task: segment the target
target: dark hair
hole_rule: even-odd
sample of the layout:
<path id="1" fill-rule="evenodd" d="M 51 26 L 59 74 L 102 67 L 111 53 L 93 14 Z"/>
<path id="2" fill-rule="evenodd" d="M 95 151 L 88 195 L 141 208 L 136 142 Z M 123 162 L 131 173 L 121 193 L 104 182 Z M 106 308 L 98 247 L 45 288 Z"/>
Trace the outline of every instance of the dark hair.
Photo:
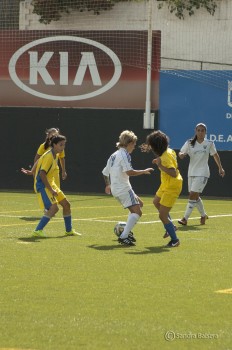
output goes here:
<path id="1" fill-rule="evenodd" d="M 152 151 L 158 156 L 160 156 L 167 150 L 169 142 L 169 139 L 167 135 L 166 134 L 159 130 L 155 131 L 152 132 L 152 133 L 148 135 L 146 141 L 147 145 L 151 147 Z"/>
<path id="2" fill-rule="evenodd" d="M 56 135 L 55 134 L 52 138 L 51 136 L 50 143 L 51 147 L 53 147 L 54 144 L 56 144 L 61 141 L 66 141 L 66 137 L 62 135 L 58 135 L 60 134 Z"/>
<path id="3" fill-rule="evenodd" d="M 54 132 L 59 134 L 60 132 L 59 128 L 53 128 L 55 127 L 47 129 L 45 131 L 46 136 L 44 146 L 45 151 L 50 145 L 51 136 L 49 136 L 50 133 L 54 131 Z"/>
<path id="4" fill-rule="evenodd" d="M 194 137 L 189 140 L 190 145 L 193 147 L 194 147 L 197 139 L 197 135 L 195 133 Z M 195 131 L 199 125 L 200 126 L 204 127 L 204 128 L 207 133 L 207 128 L 205 124 L 203 123 L 198 123 L 195 128 Z"/>

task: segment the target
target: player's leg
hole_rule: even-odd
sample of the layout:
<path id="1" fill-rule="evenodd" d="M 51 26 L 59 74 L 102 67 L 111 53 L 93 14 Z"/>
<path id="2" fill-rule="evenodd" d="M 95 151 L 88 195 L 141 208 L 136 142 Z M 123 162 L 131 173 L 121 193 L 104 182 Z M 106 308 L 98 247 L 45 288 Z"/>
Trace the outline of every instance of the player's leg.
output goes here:
<path id="1" fill-rule="evenodd" d="M 33 236 L 37 237 L 46 237 L 45 233 L 43 231 L 44 228 L 48 223 L 53 216 L 57 213 L 59 209 L 57 203 L 56 197 L 52 196 L 49 190 L 45 188 L 39 193 L 38 194 L 38 198 L 40 207 L 44 209 L 47 209 L 46 213 L 44 214 L 37 226 L 33 232 Z"/>
<path id="2" fill-rule="evenodd" d="M 160 200 L 162 196 L 163 192 L 163 191 L 159 189 L 156 194 L 153 200 L 153 204 L 157 209 L 159 213 L 160 207 Z M 163 236 L 163 238 L 165 238 L 169 237 L 169 234 L 166 229 L 165 232 Z M 170 217 L 170 213 L 168 213 L 169 222 L 170 220 L 172 223 L 171 215 Z M 177 228 L 174 224 L 174 226 L 176 232 Z M 165 226 L 164 227 L 165 229 Z"/>
<path id="3" fill-rule="evenodd" d="M 198 187 L 197 186 L 193 185 L 197 183 L 197 177 L 188 177 L 188 182 L 189 196 L 188 203 L 187 203 L 185 211 L 184 216 L 181 220 L 178 220 L 178 223 L 182 225 L 187 225 L 188 218 L 189 218 L 192 213 L 193 210 L 196 206 L 197 201 L 199 197 L 199 194 L 197 190 L 194 189 Z"/>
<path id="4" fill-rule="evenodd" d="M 143 204 L 140 198 L 136 195 L 132 189 L 131 190 L 124 194 L 118 198 L 123 206 L 123 207 L 128 209 L 129 213 L 127 221 L 123 231 L 119 238 L 119 242 L 122 243 L 129 245 L 133 245 L 133 241 L 134 243 L 136 241 L 133 235 L 132 230 L 142 215 L 142 213 L 141 208 Z"/>
<path id="5" fill-rule="evenodd" d="M 165 228 L 171 238 L 171 240 L 176 241 L 178 240 L 176 233 L 175 227 L 174 226 L 172 222 L 169 218 L 169 213 L 171 209 L 171 207 L 167 207 L 162 205 L 160 205 L 160 209 L 159 214 L 160 219 L 164 225 Z"/>
<path id="6" fill-rule="evenodd" d="M 201 199 L 200 195 L 203 191 L 208 181 L 208 178 L 204 177 L 198 177 L 198 187 L 199 195 L 198 199 L 196 203 L 196 207 L 198 210 L 201 216 L 200 221 L 201 225 L 204 225 L 206 220 L 208 217 L 205 211 L 205 210 L 202 199 Z"/>
<path id="7" fill-rule="evenodd" d="M 168 243 L 167 247 L 175 247 L 179 246 L 180 243 L 178 237 L 177 238 L 175 227 L 170 219 L 169 220 L 170 215 L 170 211 L 179 195 L 181 190 L 181 185 L 180 188 L 176 188 L 175 191 L 171 191 L 168 189 L 164 191 L 162 196 L 160 200 L 159 217 L 163 224 L 171 239 L 172 240 Z"/>
<path id="8" fill-rule="evenodd" d="M 81 236 L 81 233 L 75 231 L 72 226 L 72 222 L 71 207 L 70 203 L 67 199 L 63 192 L 60 190 L 59 189 L 57 197 L 58 203 L 62 206 L 63 212 L 63 216 L 65 227 L 65 234 L 69 236 L 73 235 L 77 235 Z"/>
<path id="9" fill-rule="evenodd" d="M 189 177 L 188 181 L 189 187 L 189 200 L 187 204 L 184 216 L 181 220 L 178 220 L 178 224 L 179 223 L 186 226 L 188 219 L 192 213 L 195 207 L 198 209 L 201 215 L 201 224 L 204 224 L 206 219 L 208 218 L 207 214 L 205 212 L 203 205 L 203 203 L 200 197 L 200 192 L 201 194 L 203 190 L 207 183 L 208 179 L 209 178 L 203 177 Z"/>

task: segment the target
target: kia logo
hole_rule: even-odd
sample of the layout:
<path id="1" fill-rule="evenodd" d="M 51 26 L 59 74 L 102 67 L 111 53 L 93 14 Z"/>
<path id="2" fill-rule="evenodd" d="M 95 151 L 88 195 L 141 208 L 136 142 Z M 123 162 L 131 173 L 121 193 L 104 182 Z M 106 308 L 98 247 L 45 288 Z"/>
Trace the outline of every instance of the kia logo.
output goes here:
<path id="1" fill-rule="evenodd" d="M 104 93 L 112 88 L 117 83 L 120 78 L 122 70 L 121 63 L 116 54 L 110 49 L 104 45 L 96 41 L 80 37 L 70 36 L 53 36 L 55 37 L 42 38 L 29 43 L 17 50 L 11 58 L 9 64 L 9 73 L 11 78 L 19 88 L 32 95 L 45 99 L 59 101 L 71 101 L 82 100 L 94 97 Z M 84 94 L 65 96 L 57 96 L 35 90 L 35 88 L 38 82 L 38 74 L 46 86 L 54 86 L 55 82 L 52 76 L 48 71 L 47 66 L 55 53 L 51 50 L 43 52 L 42 57 L 39 58 L 38 52 L 30 50 L 38 45 L 40 45 L 59 41 L 66 41 L 86 44 L 96 49 L 100 50 L 110 58 L 114 67 L 114 71 L 111 79 L 103 86 L 93 51 L 90 50 L 81 52 L 81 56 L 80 63 L 77 69 L 75 77 L 72 83 L 73 87 L 81 86 L 83 82 L 87 68 L 91 78 L 93 86 L 98 88 L 95 90 Z M 59 82 L 60 86 L 64 86 L 70 84 L 68 76 L 69 64 L 69 52 L 63 51 L 59 51 L 59 62 L 60 66 L 59 71 Z M 29 62 L 29 81 L 27 86 L 19 77 L 16 70 L 18 61 L 24 53 L 28 52 Z"/>

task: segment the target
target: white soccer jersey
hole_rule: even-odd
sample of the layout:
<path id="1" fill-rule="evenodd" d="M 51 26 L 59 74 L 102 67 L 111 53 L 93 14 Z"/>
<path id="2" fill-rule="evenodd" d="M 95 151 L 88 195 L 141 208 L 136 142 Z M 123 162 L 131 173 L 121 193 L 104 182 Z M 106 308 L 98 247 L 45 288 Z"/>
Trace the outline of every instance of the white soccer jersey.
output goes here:
<path id="1" fill-rule="evenodd" d="M 121 148 L 111 155 L 107 162 L 107 164 L 105 168 L 104 168 L 102 172 L 104 176 L 106 176 L 110 177 L 111 191 L 113 196 L 116 196 L 121 194 L 126 191 L 128 191 L 132 188 L 129 180 L 129 176 L 125 173 L 128 171 L 133 169 L 131 162 L 131 157 L 129 153 L 123 148 Z"/>
<path id="2" fill-rule="evenodd" d="M 183 153 L 187 153 L 190 157 L 190 161 L 188 171 L 188 176 L 199 176 L 208 177 L 210 176 L 210 172 L 208 164 L 209 155 L 213 156 L 213 155 L 217 153 L 217 151 L 214 142 L 205 139 L 202 143 L 198 143 L 196 140 L 194 147 L 192 147 L 189 140 L 185 142 L 180 151 Z"/>

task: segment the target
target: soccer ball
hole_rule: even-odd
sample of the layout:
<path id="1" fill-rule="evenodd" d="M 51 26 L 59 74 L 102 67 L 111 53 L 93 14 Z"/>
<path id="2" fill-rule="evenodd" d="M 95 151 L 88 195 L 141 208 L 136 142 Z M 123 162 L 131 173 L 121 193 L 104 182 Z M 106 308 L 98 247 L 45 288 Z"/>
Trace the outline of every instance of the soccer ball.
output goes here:
<path id="1" fill-rule="evenodd" d="M 126 222 L 118 222 L 114 228 L 114 232 L 117 237 L 119 237 L 123 231 L 125 226 L 126 226 Z"/>

